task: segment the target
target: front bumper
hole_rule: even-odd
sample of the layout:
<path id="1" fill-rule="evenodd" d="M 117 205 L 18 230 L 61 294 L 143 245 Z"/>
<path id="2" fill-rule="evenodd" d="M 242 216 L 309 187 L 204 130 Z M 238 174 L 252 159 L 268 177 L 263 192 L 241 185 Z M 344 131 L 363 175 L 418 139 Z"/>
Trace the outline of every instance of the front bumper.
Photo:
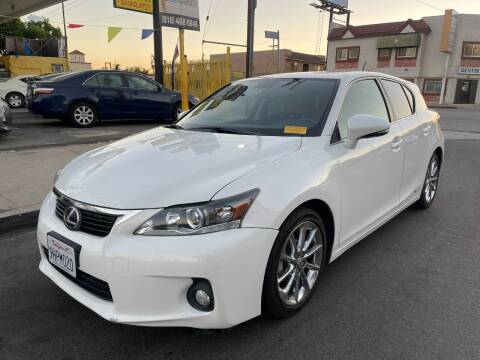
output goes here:
<path id="1" fill-rule="evenodd" d="M 68 294 L 107 320 L 120 323 L 148 326 L 180 326 L 200 328 L 228 328 L 261 314 L 261 299 L 265 269 L 270 252 L 278 232 L 271 229 L 243 228 L 203 235 L 160 237 L 132 235 L 136 228 L 150 217 L 156 210 L 132 212 L 118 219 L 110 234 L 103 238 L 68 230 L 60 219 L 55 216 L 56 197 L 52 192 L 46 199 L 40 212 L 37 235 L 41 255 L 40 270 Z M 113 301 L 103 300 L 63 275 L 59 270 L 48 262 L 43 250 L 47 245 L 47 234 L 52 231 L 82 246 L 79 261 L 81 271 L 108 283 Z M 208 313 L 194 309 L 187 301 L 187 292 L 195 277 L 206 279 L 211 283 L 215 300 L 215 308 Z"/>

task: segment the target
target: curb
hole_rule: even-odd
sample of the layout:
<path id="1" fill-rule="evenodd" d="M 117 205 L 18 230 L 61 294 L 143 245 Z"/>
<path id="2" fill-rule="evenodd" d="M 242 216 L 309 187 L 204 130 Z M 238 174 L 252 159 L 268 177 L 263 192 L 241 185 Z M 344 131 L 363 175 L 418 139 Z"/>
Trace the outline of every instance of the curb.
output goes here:
<path id="1" fill-rule="evenodd" d="M 17 229 L 25 227 L 34 225 L 37 223 L 39 212 L 41 210 L 35 210 L 0 218 L 0 233 L 8 232 Z"/>

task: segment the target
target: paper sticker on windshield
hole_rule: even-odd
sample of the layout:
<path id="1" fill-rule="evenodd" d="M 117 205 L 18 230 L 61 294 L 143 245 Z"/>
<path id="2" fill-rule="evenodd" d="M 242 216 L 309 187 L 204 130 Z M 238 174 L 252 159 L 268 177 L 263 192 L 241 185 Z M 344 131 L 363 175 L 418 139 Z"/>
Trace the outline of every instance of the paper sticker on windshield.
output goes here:
<path id="1" fill-rule="evenodd" d="M 284 133 L 287 134 L 293 134 L 306 135 L 308 129 L 307 127 L 293 126 L 285 126 L 284 129 Z"/>

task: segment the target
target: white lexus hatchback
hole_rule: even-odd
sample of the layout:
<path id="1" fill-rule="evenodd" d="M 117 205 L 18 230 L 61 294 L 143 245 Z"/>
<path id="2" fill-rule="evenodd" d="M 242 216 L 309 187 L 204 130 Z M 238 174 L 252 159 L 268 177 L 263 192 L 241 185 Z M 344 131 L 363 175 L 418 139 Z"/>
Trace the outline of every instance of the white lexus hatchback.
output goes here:
<path id="1" fill-rule="evenodd" d="M 76 158 L 57 174 L 53 190 L 44 201 L 38 223 L 38 243 L 41 255 L 40 270 L 68 294 L 106 319 L 114 322 L 151 326 L 184 326 L 200 328 L 229 328 L 264 312 L 279 317 L 289 316 L 304 306 L 321 283 L 320 276 L 325 266 L 367 235 L 409 206 L 428 208 L 434 199 L 444 154 L 444 141 L 437 113 L 428 110 L 417 86 L 400 79 L 377 73 L 352 72 L 348 73 L 304 73 L 269 76 L 238 81 L 220 90 L 194 108 L 174 125 L 156 128 L 89 152 Z"/>

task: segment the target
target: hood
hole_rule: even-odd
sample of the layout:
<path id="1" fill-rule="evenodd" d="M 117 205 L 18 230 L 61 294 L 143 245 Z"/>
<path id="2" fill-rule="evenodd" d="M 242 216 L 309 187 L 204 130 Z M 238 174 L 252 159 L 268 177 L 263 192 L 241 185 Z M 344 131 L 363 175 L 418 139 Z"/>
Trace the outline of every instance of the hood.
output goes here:
<path id="1" fill-rule="evenodd" d="M 270 137 L 186 131 L 170 129 L 160 127 L 113 143 L 82 155 L 70 162 L 62 171 L 55 185 L 60 192 L 71 198 L 88 204 L 117 209 L 140 209 L 165 207 L 175 205 L 208 201 L 224 186 L 244 175 L 299 149 L 301 145 L 301 137 Z M 252 183 L 252 188 L 258 186 Z"/>

